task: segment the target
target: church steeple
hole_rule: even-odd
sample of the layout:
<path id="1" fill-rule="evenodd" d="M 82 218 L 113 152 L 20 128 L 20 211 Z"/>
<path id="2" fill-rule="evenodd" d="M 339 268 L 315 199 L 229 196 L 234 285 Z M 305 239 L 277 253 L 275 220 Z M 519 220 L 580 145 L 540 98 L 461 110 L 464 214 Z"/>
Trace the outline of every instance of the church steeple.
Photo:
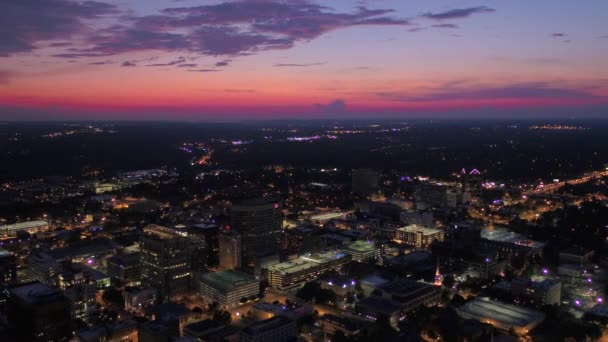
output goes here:
<path id="1" fill-rule="evenodd" d="M 440 287 L 442 286 L 443 278 L 442 274 L 440 273 L 439 260 L 438 258 L 437 263 L 436 271 L 434 281 L 434 285 Z"/>

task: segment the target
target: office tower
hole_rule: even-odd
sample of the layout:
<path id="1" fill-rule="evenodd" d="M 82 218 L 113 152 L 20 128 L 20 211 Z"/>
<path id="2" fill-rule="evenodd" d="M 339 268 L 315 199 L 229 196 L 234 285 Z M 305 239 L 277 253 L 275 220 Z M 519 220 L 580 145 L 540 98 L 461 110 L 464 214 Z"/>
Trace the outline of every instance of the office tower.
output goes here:
<path id="1" fill-rule="evenodd" d="M 204 259 L 205 241 L 189 235 L 187 231 L 155 225 L 150 225 L 145 228 L 140 240 L 140 255 L 142 283 L 147 286 L 156 288 L 162 297 L 166 299 L 172 295 L 186 293 L 192 289 L 194 277 L 194 272 L 198 272 Z"/>
<path id="2" fill-rule="evenodd" d="M 8 322 L 13 334 L 18 341 L 68 341 L 72 335 L 72 331 L 70 325 L 70 305 L 69 301 L 60 291 L 40 282 L 31 282 L 33 283 L 22 284 L 9 289 L 9 297 L 7 303 L 7 312 Z"/>
<path id="3" fill-rule="evenodd" d="M 45 253 L 32 253 L 27 257 L 25 262 L 27 267 L 26 272 L 28 279 L 32 281 L 38 281 L 53 286 L 57 286 L 57 276 L 62 272 L 63 268 L 61 264 L 49 255 Z"/>
<path id="4" fill-rule="evenodd" d="M 461 171 L 464 171 L 463 175 L 464 197 L 469 198 L 471 203 L 478 203 L 481 198 L 482 185 L 481 174 L 476 168 L 467 173 L 464 169 Z"/>
<path id="5" fill-rule="evenodd" d="M 218 238 L 219 244 L 219 265 L 220 269 L 225 270 L 233 269 L 241 267 L 241 250 L 242 246 L 241 241 L 241 236 L 237 234 L 231 230 L 225 230 L 220 234 Z"/>
<path id="6" fill-rule="evenodd" d="M 241 263 L 243 269 L 257 276 L 261 274 L 261 269 L 278 262 L 279 248 L 283 217 L 279 201 L 275 199 L 254 199 L 235 204 L 231 209 L 231 221 L 232 229 L 236 229 L 241 236 L 242 250 L 242 259 Z"/>
<path id="7" fill-rule="evenodd" d="M 4 249 L 0 249 L 0 284 L 10 284 L 16 280 L 16 274 L 17 264 L 15 256 L 10 252 Z"/>
<path id="8" fill-rule="evenodd" d="M 367 196 L 378 191 L 378 186 L 379 176 L 377 171 L 370 169 L 353 169 L 352 172 L 352 192 L 358 194 Z"/>
<path id="9" fill-rule="evenodd" d="M 140 253 L 131 253 L 129 254 L 121 254 L 113 256 L 107 259 L 107 273 L 112 279 L 116 279 L 127 284 L 139 283 L 141 276 Z"/>
<path id="10" fill-rule="evenodd" d="M 88 278 L 81 272 L 64 272 L 58 276 L 58 285 L 65 297 L 67 297 L 70 303 L 71 317 L 86 320 L 97 310 L 95 298 L 96 300 L 97 287 L 94 281 Z"/>

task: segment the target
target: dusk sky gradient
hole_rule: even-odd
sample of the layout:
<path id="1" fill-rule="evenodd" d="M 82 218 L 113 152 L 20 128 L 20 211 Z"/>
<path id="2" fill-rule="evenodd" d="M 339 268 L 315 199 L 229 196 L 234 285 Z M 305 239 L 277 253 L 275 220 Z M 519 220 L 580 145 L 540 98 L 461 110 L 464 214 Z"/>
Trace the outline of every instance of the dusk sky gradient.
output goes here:
<path id="1" fill-rule="evenodd" d="M 281 0 L 198 1 L 190 0 L 106 0 L 90 1 L 52 0 L 0 0 L 0 120 L 158 119 L 211 120 L 283 118 L 482 117 L 528 117 L 543 116 L 608 117 L 608 0 L 570 1 L 538 0 L 487 1 L 339 0 L 331 1 Z"/>

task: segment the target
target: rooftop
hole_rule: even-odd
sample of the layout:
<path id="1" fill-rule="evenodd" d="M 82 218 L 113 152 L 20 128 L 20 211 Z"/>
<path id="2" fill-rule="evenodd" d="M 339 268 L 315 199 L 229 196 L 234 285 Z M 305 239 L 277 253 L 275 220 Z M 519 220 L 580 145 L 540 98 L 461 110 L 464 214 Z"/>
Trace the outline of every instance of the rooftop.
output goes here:
<path id="1" fill-rule="evenodd" d="M 237 287 L 259 282 L 255 278 L 248 274 L 240 271 L 234 270 L 222 270 L 224 271 L 206 273 L 201 276 L 201 282 L 206 284 L 216 289 L 223 291 L 229 291 Z"/>
<path id="2" fill-rule="evenodd" d="M 370 252 L 378 249 L 377 248 L 373 242 L 358 240 L 348 244 L 344 247 L 344 251 L 348 253 L 350 251 L 361 253 Z"/>
<path id="3" fill-rule="evenodd" d="M 458 313 L 464 312 L 477 317 L 481 320 L 484 319 L 500 322 L 506 325 L 521 327 L 527 326 L 537 321 L 542 321 L 545 317 L 544 313 L 519 306 L 511 305 L 496 301 L 492 301 L 487 299 L 478 298 L 464 305 L 458 309 Z"/>
<path id="4" fill-rule="evenodd" d="M 311 268 L 318 266 L 320 264 L 328 263 L 335 260 L 340 259 L 347 257 L 347 255 L 343 253 L 339 252 L 326 252 L 328 253 L 308 255 L 302 256 L 297 259 L 277 264 L 269 267 L 268 270 L 273 272 L 277 272 L 283 274 L 289 274 L 294 273 Z"/>
<path id="5" fill-rule="evenodd" d="M 17 297 L 24 301 L 31 303 L 37 303 L 46 299 L 50 298 L 54 298 L 60 296 L 60 292 L 58 290 L 54 289 L 47 285 L 39 282 L 33 282 L 11 288 L 10 292 Z"/>
<path id="6" fill-rule="evenodd" d="M 278 328 L 279 327 L 293 322 L 292 320 L 282 316 L 276 316 L 262 321 L 258 321 L 250 325 L 241 331 L 244 333 L 253 335 L 262 333 L 262 332 Z"/>
<path id="7" fill-rule="evenodd" d="M 493 241 L 499 242 L 510 243 L 522 246 L 527 246 L 535 249 L 544 247 L 545 243 L 527 239 L 523 235 L 504 229 L 485 229 L 481 231 L 481 237 L 488 240 Z"/>
<path id="8" fill-rule="evenodd" d="M 442 229 L 432 228 L 427 227 L 418 225 L 417 224 L 414 224 L 399 228 L 396 230 L 400 231 L 405 232 L 421 233 L 424 235 L 432 235 L 440 233 L 444 232 L 443 231 Z"/>
<path id="9" fill-rule="evenodd" d="M 344 214 L 339 212 L 329 212 L 331 213 L 326 213 L 314 215 L 310 218 L 311 220 L 320 221 L 325 221 L 333 219 L 342 218 Z"/>
<path id="10" fill-rule="evenodd" d="M 17 223 L 13 224 L 5 225 L 0 226 L 0 230 L 12 230 L 16 231 L 26 229 L 33 228 L 37 228 L 41 227 L 48 226 L 49 222 L 41 220 L 37 220 L 35 221 L 30 221 Z"/>

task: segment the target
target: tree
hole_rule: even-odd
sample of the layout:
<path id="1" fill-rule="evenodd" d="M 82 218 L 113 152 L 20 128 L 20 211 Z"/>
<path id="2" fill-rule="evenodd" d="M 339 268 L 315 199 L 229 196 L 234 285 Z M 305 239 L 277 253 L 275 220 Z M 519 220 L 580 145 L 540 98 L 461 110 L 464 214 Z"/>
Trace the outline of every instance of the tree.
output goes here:
<path id="1" fill-rule="evenodd" d="M 331 339 L 331 341 L 338 342 L 347 342 L 351 340 L 346 336 L 342 330 L 337 330 L 333 335 Z"/>
<path id="2" fill-rule="evenodd" d="M 232 320 L 230 312 L 223 310 L 216 310 L 214 314 L 212 319 L 216 322 L 223 325 L 229 325 Z"/>
<path id="3" fill-rule="evenodd" d="M 110 288 L 106 290 L 105 290 L 102 295 L 102 300 L 106 303 L 112 306 L 114 306 L 120 308 L 124 308 L 124 299 L 122 295 L 122 292 L 114 288 Z"/>
<path id="4" fill-rule="evenodd" d="M 467 302 L 466 301 L 461 295 L 457 294 L 453 296 L 449 304 L 455 307 L 458 307 L 463 305 Z"/>
<path id="5" fill-rule="evenodd" d="M 216 301 L 215 301 L 210 304 L 209 303 L 208 310 L 209 312 L 213 312 L 217 310 L 219 308 L 220 304 Z"/>
<path id="6" fill-rule="evenodd" d="M 453 275 L 449 274 L 445 276 L 442 283 L 443 286 L 450 289 L 454 286 L 455 282 Z"/>

